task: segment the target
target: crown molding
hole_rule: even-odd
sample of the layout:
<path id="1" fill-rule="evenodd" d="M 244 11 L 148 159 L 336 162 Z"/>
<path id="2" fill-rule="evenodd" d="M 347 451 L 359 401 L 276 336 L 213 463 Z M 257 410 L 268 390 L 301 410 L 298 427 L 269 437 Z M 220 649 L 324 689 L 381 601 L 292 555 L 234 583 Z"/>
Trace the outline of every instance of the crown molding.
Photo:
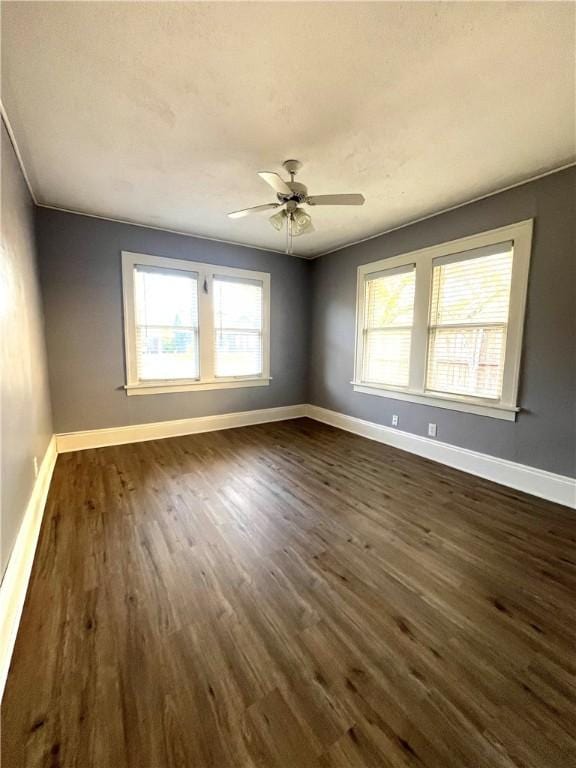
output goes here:
<path id="1" fill-rule="evenodd" d="M 192 232 L 172 229 L 120 218 L 106 216 L 75 209 L 71 209 L 39 202 L 31 183 L 30 178 L 26 170 L 13 128 L 4 105 L 0 99 L 0 114 L 5 126 L 29 192 L 34 203 L 37 207 L 118 223 L 154 230 L 207 241 L 283 255 L 287 255 L 284 250 L 280 250 L 202 235 Z M 293 253 L 292 256 L 307 260 L 311 258 Z"/>
<path id="2" fill-rule="evenodd" d="M 288 254 L 284 251 L 265 247 L 211 237 L 194 233 L 146 224 L 131 220 L 112 217 L 42 203 L 36 203 L 37 207 L 54 211 L 97 219 L 105 221 L 143 228 L 212 242 L 282 255 L 290 255 L 297 258 L 308 260 L 310 257 L 302 256 L 295 254 Z"/>
<path id="3" fill-rule="evenodd" d="M 15 136 L 12 126 L 2 101 L 0 99 L 0 112 L 1 118 L 5 126 L 15 154 L 30 195 L 35 205 L 38 205 L 38 201 L 34 192 L 21 155 Z"/>
<path id="4" fill-rule="evenodd" d="M 441 215 L 489 198 L 557 173 L 576 167 L 576 161 L 557 167 L 515 183 L 440 210 L 391 228 L 383 230 L 375 234 L 356 240 L 317 254 L 308 255 L 290 254 L 294 257 L 309 261 L 317 259 L 411 226 L 431 219 Z M 82 211 L 39 203 L 34 200 L 38 207 L 79 215 L 166 232 L 229 245 L 243 247 L 285 255 L 284 251 L 215 238 L 188 232 L 164 228 L 138 222 L 88 213 Z M 28 183 L 32 195 L 33 193 Z"/>
<path id="5" fill-rule="evenodd" d="M 177 230 L 129 220 L 101 215 L 79 210 L 66 208 L 39 202 L 34 192 L 28 175 L 6 110 L 0 99 L 0 113 L 12 144 L 28 189 L 33 201 L 37 207 L 118 223 L 145 228 L 218 243 L 285 255 L 285 251 L 207 236 L 185 231 Z M 386 229 L 374 234 L 316 254 L 308 255 L 290 254 L 294 257 L 310 261 L 342 250 L 425 221 L 449 212 L 535 181 L 576 166 L 576 160 L 569 163 L 551 169 L 523 180 L 443 209 L 439 210 L 397 226 Z"/>
<path id="6" fill-rule="evenodd" d="M 483 200 L 554 174 L 576 167 L 576 161 L 572 161 L 567 163 L 523 180 L 482 195 L 467 200 L 449 207 L 444 208 L 416 219 L 412 219 L 405 223 L 379 232 L 373 235 L 353 241 L 348 243 L 312 256 L 307 258 L 313 260 L 380 237 L 389 233 L 403 229 L 424 221 L 428 220 L 449 212 Z"/>

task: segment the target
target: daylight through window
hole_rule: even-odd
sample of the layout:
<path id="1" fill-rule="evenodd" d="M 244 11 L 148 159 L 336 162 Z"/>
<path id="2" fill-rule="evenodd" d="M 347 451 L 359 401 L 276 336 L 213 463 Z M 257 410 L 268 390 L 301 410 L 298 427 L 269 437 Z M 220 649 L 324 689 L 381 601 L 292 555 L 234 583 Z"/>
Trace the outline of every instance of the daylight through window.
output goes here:
<path id="1" fill-rule="evenodd" d="M 206 388 L 228 388 L 236 386 L 256 386 L 269 383 L 269 318 L 270 274 L 137 254 L 123 253 L 123 280 L 128 394 L 143 394 Z"/>
<path id="2" fill-rule="evenodd" d="M 504 419 L 513 420 L 518 409 L 517 399 L 525 306 L 533 224 L 530 220 L 458 240 L 364 265 L 358 268 L 357 334 L 354 385 L 355 391 Z"/>

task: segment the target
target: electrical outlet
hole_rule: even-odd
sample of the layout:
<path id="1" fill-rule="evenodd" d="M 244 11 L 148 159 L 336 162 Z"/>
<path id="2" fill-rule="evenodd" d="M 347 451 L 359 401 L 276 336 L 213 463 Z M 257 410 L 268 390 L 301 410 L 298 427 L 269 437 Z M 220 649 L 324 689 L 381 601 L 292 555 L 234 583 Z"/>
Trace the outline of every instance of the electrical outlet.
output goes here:
<path id="1" fill-rule="evenodd" d="M 392 425 L 394 426 L 398 426 L 398 420 L 399 422 L 398 416 L 399 415 L 395 414 L 393 415 L 392 416 Z"/>
<path id="2" fill-rule="evenodd" d="M 428 426 L 428 436 L 432 437 L 436 437 L 437 435 L 437 425 L 433 423 L 429 423 Z"/>
<path id="3" fill-rule="evenodd" d="M 34 456 L 33 459 L 34 470 L 35 478 L 39 477 L 38 476 L 38 461 L 36 456 Z"/>

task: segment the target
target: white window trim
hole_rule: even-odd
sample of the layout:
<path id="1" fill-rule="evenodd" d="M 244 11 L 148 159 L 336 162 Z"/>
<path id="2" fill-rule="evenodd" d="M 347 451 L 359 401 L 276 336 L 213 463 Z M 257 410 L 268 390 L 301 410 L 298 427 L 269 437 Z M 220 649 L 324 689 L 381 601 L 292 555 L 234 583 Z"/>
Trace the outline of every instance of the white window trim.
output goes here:
<path id="1" fill-rule="evenodd" d="M 520 409 L 517 402 L 525 311 L 533 227 L 533 219 L 517 223 L 404 254 L 359 266 L 357 274 L 356 331 L 353 391 L 512 421 Z M 432 261 L 437 258 L 501 243 L 512 240 L 514 246 L 511 288 L 502 393 L 500 400 L 427 392 L 425 388 L 432 268 Z M 410 359 L 410 379 L 408 388 L 399 388 L 366 382 L 360 379 L 363 368 L 363 333 L 365 293 L 364 287 L 366 276 L 381 271 L 408 265 L 416 264 L 416 283 L 413 332 Z"/>
<path id="2" fill-rule="evenodd" d="M 122 251 L 122 277 L 126 374 L 126 395 L 141 395 L 249 387 L 266 386 L 270 384 L 270 274 L 262 272 L 144 254 Z M 134 298 L 134 267 L 140 265 L 198 273 L 199 296 L 198 294 L 200 378 L 192 380 L 177 380 L 139 381 L 137 369 L 136 336 L 136 324 Z M 261 376 L 215 377 L 214 372 L 214 325 L 212 313 L 213 279 L 218 276 L 257 280 L 263 283 L 263 324 L 262 331 L 263 353 L 263 370 Z M 204 294 L 203 287 L 205 280 L 208 288 L 208 293 Z"/>

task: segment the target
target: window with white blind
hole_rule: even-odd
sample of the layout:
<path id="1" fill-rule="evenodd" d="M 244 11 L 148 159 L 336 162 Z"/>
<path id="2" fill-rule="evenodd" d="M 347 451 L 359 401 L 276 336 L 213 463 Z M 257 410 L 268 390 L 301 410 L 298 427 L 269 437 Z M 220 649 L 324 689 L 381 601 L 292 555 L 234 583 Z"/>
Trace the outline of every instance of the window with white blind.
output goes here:
<path id="1" fill-rule="evenodd" d="M 137 367 L 140 381 L 150 381 L 164 379 L 197 379 L 199 375 L 198 313 L 198 273 L 162 269 L 137 265 L 134 268 L 134 293 Z"/>
<path id="2" fill-rule="evenodd" d="M 533 224 L 531 220 L 358 267 L 357 335 L 354 389 L 360 392 L 512 420 L 519 409 L 517 400 L 523 325 Z"/>
<path id="3" fill-rule="evenodd" d="M 466 254 L 434 259 L 432 269 L 432 290 L 428 345 L 427 374 L 426 390 L 500 400 L 502 392 L 506 339 L 512 273 L 513 243 L 504 243 L 494 248 L 495 253 Z"/>
<path id="4" fill-rule="evenodd" d="M 122 256 L 126 360 L 127 379 L 126 386 L 127 394 L 156 394 L 166 392 L 265 385 L 269 383 L 269 324 L 270 274 L 252 271 L 124 252 Z"/>
<path id="5" fill-rule="evenodd" d="M 366 312 L 364 334 L 363 381 L 402 387 L 408 385 L 411 341 L 414 307 L 415 269 L 413 264 L 367 275 L 364 288 Z"/>
<path id="6" fill-rule="evenodd" d="M 261 281 L 220 276 L 216 276 L 213 283 L 214 301 L 215 347 L 215 373 L 216 377 L 237 376 L 258 376 L 262 375 L 263 355 L 262 333 L 263 329 L 263 285 Z"/>

